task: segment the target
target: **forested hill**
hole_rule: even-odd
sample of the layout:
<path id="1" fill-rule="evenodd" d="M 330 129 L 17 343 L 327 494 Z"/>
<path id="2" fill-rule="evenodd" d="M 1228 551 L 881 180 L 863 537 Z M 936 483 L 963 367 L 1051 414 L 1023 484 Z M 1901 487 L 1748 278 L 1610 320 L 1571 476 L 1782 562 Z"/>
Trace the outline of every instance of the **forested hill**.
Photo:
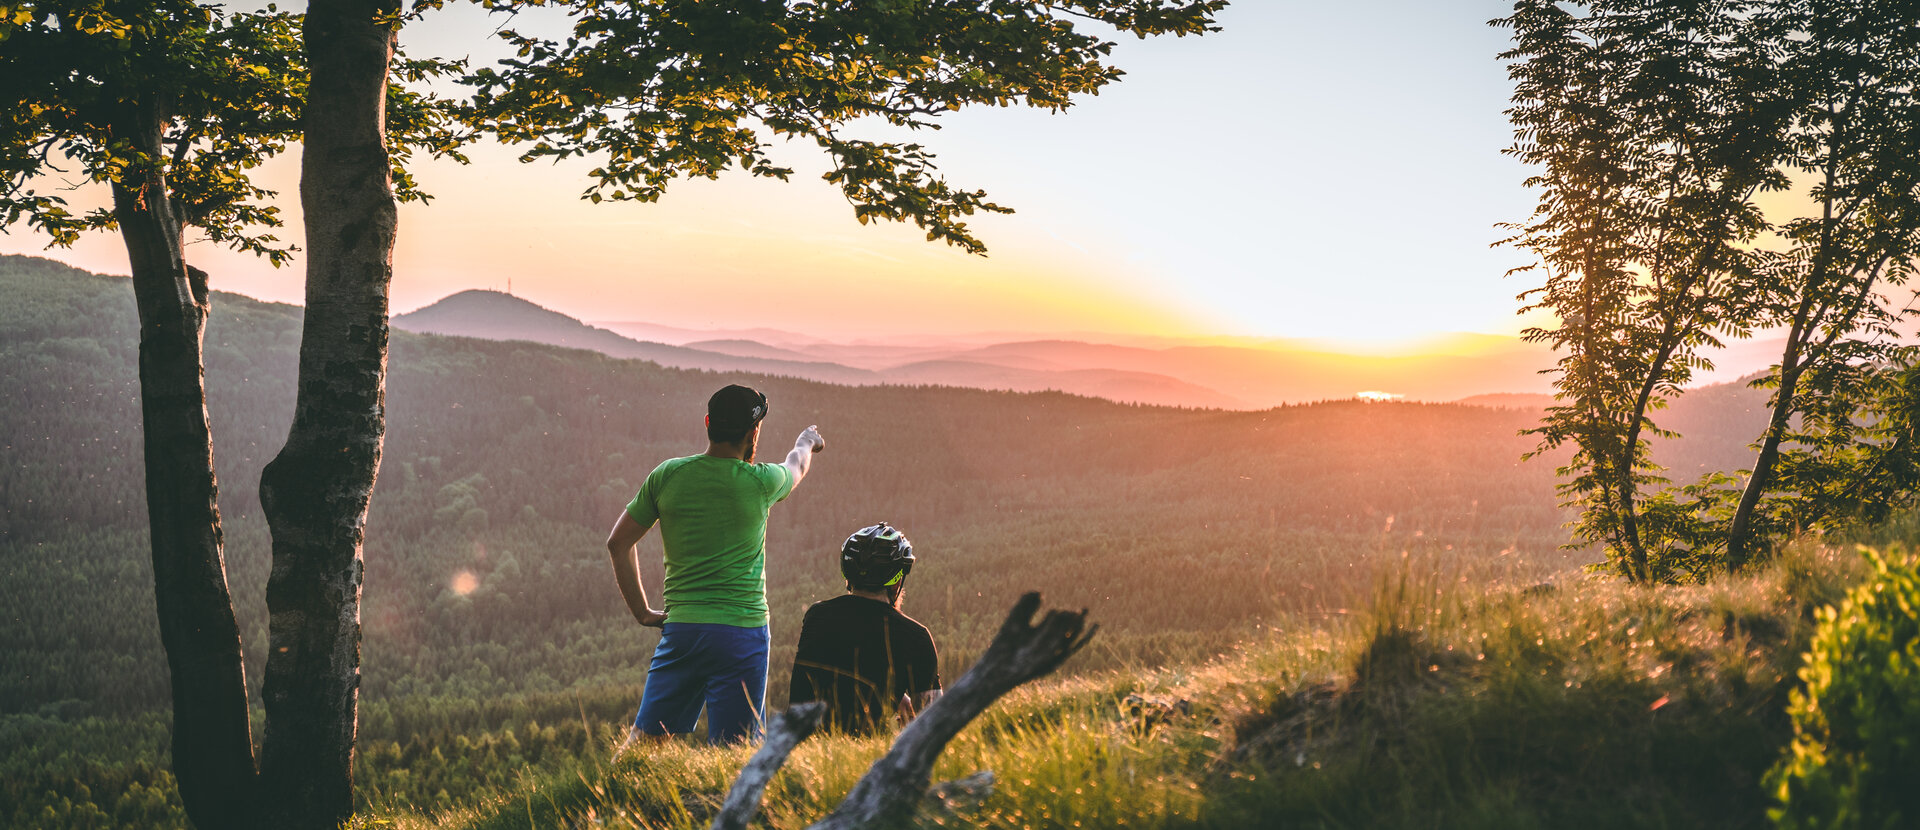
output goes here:
<path id="1" fill-rule="evenodd" d="M 1059 394 L 893 386 L 844 387 L 791 379 L 687 371 L 558 347 L 394 332 L 392 340 L 388 438 L 365 547 L 363 737 L 388 754 L 368 753 L 364 780 L 416 794 L 484 784 L 485 776 L 423 778 L 418 754 L 404 756 L 415 777 L 381 778 L 402 751 L 457 754 L 450 737 L 536 723 L 611 722 L 631 714 L 655 634 L 631 622 L 614 586 L 601 540 L 639 482 L 659 460 L 704 448 L 701 418 L 710 391 L 731 380 L 757 385 L 772 398 L 762 454 L 777 458 L 801 428 L 818 423 L 830 442 L 807 482 L 771 516 L 768 567 L 775 645 L 771 706 L 781 705 L 800 610 L 839 591 L 835 551 L 848 532 L 884 518 L 907 530 L 920 555 L 906 605 L 938 638 L 949 678 L 970 662 L 1018 591 L 1043 589 L 1051 605 L 1091 607 L 1103 634 L 1072 668 L 1082 671 L 1200 661 L 1227 650 L 1257 627 L 1342 613 L 1371 583 L 1374 562 L 1422 550 L 1513 579 L 1539 579 L 1582 559 L 1554 549 L 1563 540 L 1550 463 L 1520 463 L 1533 413 L 1472 406 L 1336 402 L 1243 413 L 1143 407 Z M 88 752 L 131 753 L 145 773 L 89 773 L 97 788 L 154 780 L 156 713 L 166 710 L 166 674 L 154 620 L 140 460 L 135 315 L 130 284 L 32 257 L 0 257 L 0 438 L 0 638 L 0 769 L 33 794 L 82 780 L 46 764 L 94 764 Z M 263 657 L 268 542 L 255 495 L 259 471 L 280 445 L 290 416 L 300 309 L 218 293 L 207 335 L 207 375 L 226 523 L 227 563 L 256 693 Z M 126 718 L 153 725 L 133 738 L 112 730 Z M 642 559 L 658 563 L 657 541 L 648 540 Z"/>
<path id="2" fill-rule="evenodd" d="M 812 479 L 772 515 L 769 575 L 781 647 L 796 633 L 781 621 L 835 589 L 832 552 L 851 529 L 885 518 L 908 530 L 924 554 L 911 602 L 959 661 L 980 644 L 1008 597 L 1027 587 L 1098 609 L 1108 625 L 1107 662 L 1195 659 L 1225 647 L 1241 628 L 1285 611 L 1338 607 L 1356 562 L 1418 544 L 1469 557 L 1517 551 L 1557 563 L 1560 534 L 1548 463 L 1520 464 L 1531 413 L 1467 406 L 1336 402 L 1240 414 L 1132 406 L 1079 397 L 924 387 L 844 387 L 787 379 L 686 371 L 541 345 L 394 333 L 387 447 L 368 534 L 366 692 L 372 701 L 396 694 L 540 691 L 634 681 L 651 635 L 628 624 L 598 542 L 646 472 L 662 458 L 699 450 L 704 397 L 726 381 L 754 383 L 772 397 L 763 454 L 777 457 L 800 427 L 817 422 L 831 442 Z M 0 258 L 0 369 L 8 393 L 0 411 L 7 461 L 0 473 L 0 600 L 15 612 L 0 620 L 10 647 L 0 668 L 0 711 L 136 712 L 164 705 L 164 674 L 151 614 L 140 461 L 135 316 L 129 283 L 34 257 Z M 249 633 L 250 670 L 260 669 L 267 546 L 255 495 L 259 470 L 278 448 L 290 414 L 300 309 L 220 293 L 207 335 L 207 373 L 235 595 Z M 462 573 L 478 581 L 467 595 L 453 590 Z"/>
<path id="3" fill-rule="evenodd" d="M 386 454 L 369 525 L 365 597 L 367 700 L 405 694 L 496 694 L 637 681 L 650 636 L 626 620 L 599 540 L 646 473 L 660 459 L 701 449 L 703 401 L 717 385 L 740 379 L 768 391 L 767 455 L 779 455 L 802 426 L 818 422 L 832 445 L 799 493 L 773 512 L 770 572 L 779 647 L 791 644 L 797 610 L 835 590 L 833 550 L 852 529 L 885 518 L 908 530 L 924 553 L 909 607 L 928 620 L 953 661 L 967 658 L 1015 591 L 1041 587 L 1062 603 L 1096 606 L 1110 630 L 1104 655 L 1085 664 L 1200 658 L 1228 646 L 1237 629 L 1285 610 L 1343 602 L 1329 592 L 1359 560 L 1410 544 L 1457 544 L 1461 556 L 1553 548 L 1559 521 L 1546 465 L 1519 465 L 1525 415 L 1475 407 L 1339 403 L 1240 414 L 1140 407 L 1056 394 L 1011 394 L 947 388 L 841 387 L 794 380 L 672 370 L 584 351 L 394 332 Z M 0 667 L 0 706 L 6 711 L 136 712 L 164 705 L 164 674 L 151 614 L 138 434 L 135 317 L 129 284 L 35 258 L 0 259 L 0 367 L 8 393 L 0 414 L 8 461 L 0 474 L 3 634 L 11 644 Z M 267 548 L 256 497 L 258 471 L 280 444 L 290 413 L 299 309 L 217 294 L 207 335 L 207 372 L 234 591 L 248 632 L 249 669 L 259 670 Z M 469 595 L 452 590 L 462 572 L 479 580 Z"/>

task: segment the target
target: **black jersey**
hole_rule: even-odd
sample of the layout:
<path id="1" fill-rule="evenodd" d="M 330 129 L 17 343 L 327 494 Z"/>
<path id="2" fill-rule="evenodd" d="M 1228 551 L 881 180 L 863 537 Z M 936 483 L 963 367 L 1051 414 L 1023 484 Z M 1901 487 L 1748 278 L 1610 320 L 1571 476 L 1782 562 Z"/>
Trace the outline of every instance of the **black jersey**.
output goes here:
<path id="1" fill-rule="evenodd" d="M 927 628 L 884 601 L 849 594 L 811 605 L 804 618 L 792 674 L 790 703 L 821 701 L 828 703 L 827 725 L 849 732 L 865 733 L 888 721 L 900 696 L 914 696 L 940 688 L 937 651 Z"/>

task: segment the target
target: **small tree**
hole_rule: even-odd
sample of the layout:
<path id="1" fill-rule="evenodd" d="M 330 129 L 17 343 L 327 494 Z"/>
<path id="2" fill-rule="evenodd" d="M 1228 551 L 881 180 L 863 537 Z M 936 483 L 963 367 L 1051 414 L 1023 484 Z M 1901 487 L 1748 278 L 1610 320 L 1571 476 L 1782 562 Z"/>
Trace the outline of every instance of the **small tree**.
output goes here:
<path id="1" fill-rule="evenodd" d="M 1542 192 L 1534 214 L 1508 241 L 1536 253 L 1547 276 L 1544 286 L 1521 294 L 1527 309 L 1551 311 L 1560 327 L 1529 329 L 1523 336 L 1565 352 L 1558 366 L 1560 399 L 1537 430 L 1543 453 L 1570 442 L 1576 447 L 1560 492 L 1584 511 L 1574 528 L 1577 542 L 1602 544 L 1618 574 L 1636 581 L 1668 578 L 1675 566 L 1673 551 L 1690 547 L 1698 532 L 1686 512 L 1640 501 L 1640 487 L 1665 482 L 1647 456 L 1649 436 L 1664 435 L 1651 416 L 1705 364 L 1698 350 L 1745 331 L 1739 307 L 1753 276 L 1748 245 L 1765 226 L 1752 199 L 1756 191 L 1786 186 L 1773 162 L 1781 152 L 1767 123 L 1785 114 L 1747 23 L 1751 3 L 1594 3 L 1579 17 L 1551 2 L 1522 0 L 1512 16 L 1494 22 L 1515 29 L 1515 47 L 1504 54 L 1516 84 L 1512 155 L 1541 169 L 1528 183 Z"/>
<path id="2" fill-rule="evenodd" d="M 1558 403 L 1538 430 L 1545 451 L 1569 442 L 1576 448 L 1561 493 L 1583 511 L 1575 526 L 1575 544 L 1602 543 L 1615 570 L 1632 581 L 1667 580 L 1741 566 L 1773 535 L 1843 514 L 1811 497 L 1857 475 L 1842 468 L 1904 448 L 1859 416 L 1883 406 L 1900 387 L 1891 377 L 1910 356 L 1890 343 L 1896 310 L 1878 288 L 1903 281 L 1910 267 L 1920 210 L 1915 210 L 1914 54 L 1913 8 L 1901 3 L 1804 3 L 1781 0 L 1628 1 L 1588 3 L 1578 14 L 1544 0 L 1524 0 L 1497 24 L 1513 27 L 1516 143 L 1509 152 L 1539 167 L 1540 206 L 1510 241 L 1538 254 L 1548 279 L 1522 297 L 1560 322 L 1525 335 L 1561 350 Z M 1648 458 L 1646 436 L 1663 435 L 1650 416 L 1707 364 L 1699 350 L 1768 327 L 1787 330 L 1783 359 L 1767 382 L 1779 389 L 1746 487 L 1732 492 L 1720 476 L 1643 496 L 1642 488 L 1665 484 Z M 1818 215 L 1784 221 L 1761 214 L 1753 195 L 1805 184 Z M 1911 497 L 1912 484 L 1870 491 L 1895 502 Z"/>
<path id="3" fill-rule="evenodd" d="M 1815 1 L 1771 4 L 1755 15 L 1755 24 L 1777 55 L 1777 80 L 1790 95 L 1793 117 L 1781 136 L 1784 166 L 1798 180 L 1810 182 L 1811 211 L 1775 224 L 1784 245 L 1768 252 L 1763 264 L 1765 294 L 1752 323 L 1787 330 L 1781 358 L 1764 383 L 1774 389 L 1771 415 L 1727 531 L 1727 564 L 1736 570 L 1765 550 L 1767 536 L 1791 529 L 1799 498 L 1762 511 L 1763 498 L 1777 490 L 1784 458 L 1803 488 L 1820 488 L 1809 474 L 1824 467 L 1822 459 L 1857 443 L 1857 412 L 1888 388 L 1882 376 L 1913 360 L 1913 349 L 1901 347 L 1894 327 L 1904 307 L 1881 292 L 1907 281 L 1920 245 L 1920 88 L 1920 9 L 1908 2 Z"/>

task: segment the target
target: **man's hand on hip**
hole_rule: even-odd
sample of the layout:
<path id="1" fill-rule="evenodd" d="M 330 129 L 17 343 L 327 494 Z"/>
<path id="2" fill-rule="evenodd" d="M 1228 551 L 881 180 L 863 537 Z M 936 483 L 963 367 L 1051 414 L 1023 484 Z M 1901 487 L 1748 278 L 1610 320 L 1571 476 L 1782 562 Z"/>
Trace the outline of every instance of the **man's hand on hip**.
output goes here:
<path id="1" fill-rule="evenodd" d="M 661 628 L 667 619 L 667 613 L 648 608 L 634 616 L 642 626 L 648 627 Z"/>

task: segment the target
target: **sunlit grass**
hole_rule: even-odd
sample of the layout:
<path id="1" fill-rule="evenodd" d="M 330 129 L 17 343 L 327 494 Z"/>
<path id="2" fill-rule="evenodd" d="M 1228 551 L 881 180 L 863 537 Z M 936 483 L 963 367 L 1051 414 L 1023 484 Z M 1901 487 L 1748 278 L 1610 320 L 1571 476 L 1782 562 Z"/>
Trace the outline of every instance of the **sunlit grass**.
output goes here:
<path id="1" fill-rule="evenodd" d="M 1745 826 L 1759 822 L 1767 805 L 1758 780 L 1789 734 L 1782 708 L 1810 627 L 1811 608 L 1834 599 L 1859 572 L 1852 553 L 1803 546 L 1756 575 L 1685 588 L 1639 588 L 1572 573 L 1558 582 L 1484 589 L 1486 573 L 1450 570 L 1446 561 L 1413 557 L 1378 580 L 1372 599 L 1357 613 L 1263 631 L 1223 658 L 1195 666 L 1118 671 L 1060 679 L 1014 691 L 954 741 L 936 769 L 935 782 L 991 769 L 998 780 L 990 797 L 957 813 L 927 812 L 921 825 L 1000 828 L 1309 826 L 1356 827 Z M 401 828 L 704 827 L 748 752 L 670 743 L 527 779 L 509 793 L 433 816 L 388 809 L 361 820 Z M 821 736 L 804 743 L 769 789 L 761 820 L 769 828 L 802 828 L 828 813 L 886 747 L 886 739 Z"/>

